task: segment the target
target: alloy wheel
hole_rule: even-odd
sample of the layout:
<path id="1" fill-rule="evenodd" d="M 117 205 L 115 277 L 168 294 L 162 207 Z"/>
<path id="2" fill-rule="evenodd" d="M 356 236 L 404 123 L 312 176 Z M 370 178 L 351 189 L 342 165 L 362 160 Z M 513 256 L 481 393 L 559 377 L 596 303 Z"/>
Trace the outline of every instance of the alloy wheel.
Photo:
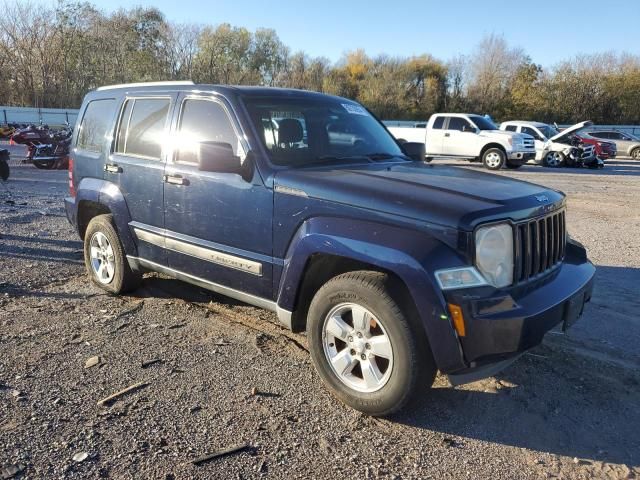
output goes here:
<path id="1" fill-rule="evenodd" d="M 90 250 L 91 266 L 94 273 L 99 282 L 103 284 L 108 284 L 113 280 L 115 273 L 115 258 L 113 249 L 108 239 L 105 234 L 99 231 L 93 234 L 90 241 Z"/>
<path id="2" fill-rule="evenodd" d="M 350 388 L 360 392 L 371 393 L 379 390 L 388 382 L 393 366 L 393 348 L 389 337 L 382 323 L 367 309 L 360 305 L 352 303 L 342 303 L 333 308 L 325 318 L 322 331 L 322 339 L 324 354 L 332 371 L 340 381 Z"/>
<path id="3" fill-rule="evenodd" d="M 562 156 L 560 152 L 548 152 L 546 162 L 548 166 L 553 167 L 559 167 L 562 161 Z"/>

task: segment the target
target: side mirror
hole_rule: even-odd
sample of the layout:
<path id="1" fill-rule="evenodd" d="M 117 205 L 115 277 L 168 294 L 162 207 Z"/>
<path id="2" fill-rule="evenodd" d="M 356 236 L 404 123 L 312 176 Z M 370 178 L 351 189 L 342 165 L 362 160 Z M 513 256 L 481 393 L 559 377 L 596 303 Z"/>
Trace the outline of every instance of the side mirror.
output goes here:
<path id="1" fill-rule="evenodd" d="M 414 142 L 406 142 L 401 145 L 401 147 L 406 155 L 413 160 L 418 161 L 424 161 L 426 154 L 426 148 L 424 143 Z"/>
<path id="2" fill-rule="evenodd" d="M 222 142 L 207 141 L 198 143 L 197 155 L 199 170 L 210 172 L 235 173 L 241 173 L 242 169 L 241 158 L 233 154 L 233 147 L 228 143 Z"/>

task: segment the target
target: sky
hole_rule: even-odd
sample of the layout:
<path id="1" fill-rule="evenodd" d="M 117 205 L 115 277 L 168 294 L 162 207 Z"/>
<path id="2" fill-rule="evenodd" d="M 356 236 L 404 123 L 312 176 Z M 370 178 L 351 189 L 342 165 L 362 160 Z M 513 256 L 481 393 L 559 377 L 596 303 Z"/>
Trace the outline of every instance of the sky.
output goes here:
<path id="1" fill-rule="evenodd" d="M 429 53 L 443 61 L 461 54 L 470 54 L 483 36 L 492 33 L 504 36 L 510 46 L 523 48 L 535 63 L 550 66 L 581 53 L 595 53 L 609 51 L 640 54 L 640 43 L 637 36 L 637 26 L 640 22 L 640 0 L 582 0 L 578 1 L 556 0 L 511 1 L 507 0 L 384 0 L 324 0 L 320 1 L 290 0 L 178 0 L 88 0 L 100 8 L 109 11 L 119 7 L 130 8 L 134 5 L 155 6 L 161 10 L 169 21 L 213 24 L 228 23 L 254 30 L 261 27 L 274 28 L 281 40 L 294 51 L 302 50 L 312 56 L 324 56 L 335 62 L 347 51 L 362 48 L 371 56 L 382 53 L 398 56 L 410 56 Z"/>

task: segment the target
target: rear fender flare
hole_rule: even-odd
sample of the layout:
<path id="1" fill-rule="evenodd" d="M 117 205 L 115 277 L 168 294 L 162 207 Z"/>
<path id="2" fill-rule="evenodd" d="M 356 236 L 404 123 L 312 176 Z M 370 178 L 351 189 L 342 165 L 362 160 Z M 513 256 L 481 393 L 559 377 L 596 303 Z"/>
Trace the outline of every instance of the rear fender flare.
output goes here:
<path id="1" fill-rule="evenodd" d="M 76 203 L 79 207 L 83 201 L 89 201 L 103 205 L 111 212 L 115 226 L 126 253 L 128 255 L 137 256 L 137 247 L 129 226 L 132 219 L 124 196 L 116 184 L 101 179 L 89 178 L 84 178 L 79 184 L 77 188 Z"/>

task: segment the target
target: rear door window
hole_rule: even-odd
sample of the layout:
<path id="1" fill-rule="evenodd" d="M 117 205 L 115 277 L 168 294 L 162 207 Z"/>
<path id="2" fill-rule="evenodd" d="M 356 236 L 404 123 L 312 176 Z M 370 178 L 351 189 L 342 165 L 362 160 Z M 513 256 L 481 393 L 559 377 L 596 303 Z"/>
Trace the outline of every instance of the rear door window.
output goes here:
<path id="1" fill-rule="evenodd" d="M 121 113 L 117 136 L 115 152 L 120 154 L 158 160 L 162 157 L 162 143 L 165 137 L 165 127 L 170 105 L 170 98 L 136 98 L 134 99 L 127 99 Z"/>
<path id="2" fill-rule="evenodd" d="M 76 147 L 79 149 L 94 152 L 101 152 L 105 143 L 107 131 L 110 130 L 111 121 L 114 113 L 116 104 L 115 99 L 102 99 L 89 102 L 85 110 L 79 129 Z"/>
<path id="3" fill-rule="evenodd" d="M 443 128 L 445 117 L 441 116 L 437 117 L 436 118 L 432 128 L 435 129 L 443 129 Z"/>

